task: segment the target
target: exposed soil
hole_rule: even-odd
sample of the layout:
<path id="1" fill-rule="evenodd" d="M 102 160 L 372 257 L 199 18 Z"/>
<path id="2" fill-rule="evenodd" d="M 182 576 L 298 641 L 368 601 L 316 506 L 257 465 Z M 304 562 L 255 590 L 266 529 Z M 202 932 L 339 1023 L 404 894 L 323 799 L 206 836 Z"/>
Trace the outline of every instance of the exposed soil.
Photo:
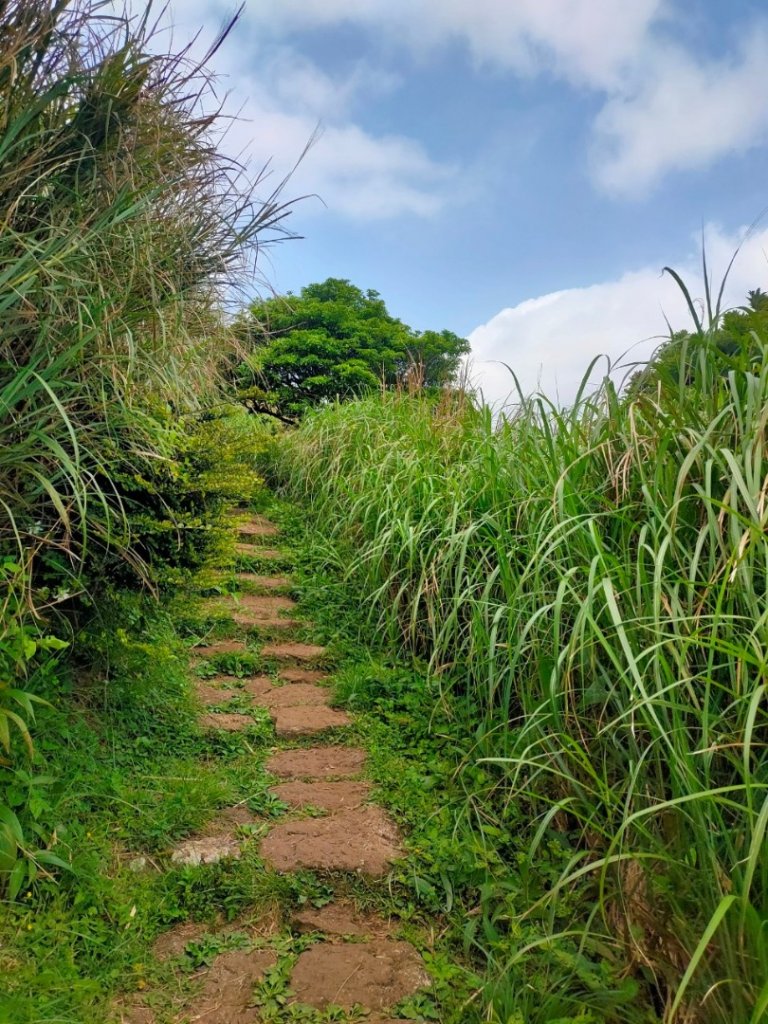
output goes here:
<path id="1" fill-rule="evenodd" d="M 219 955 L 205 974 L 200 991 L 189 1003 L 186 1009 L 187 1018 L 199 1024 L 258 1024 L 259 1012 L 252 1005 L 254 987 L 262 978 L 266 970 L 275 964 L 277 956 L 271 951 L 251 951 L 235 950 Z"/>
<path id="2" fill-rule="evenodd" d="M 278 924 L 273 913 L 260 916 L 239 918 L 225 924 L 221 918 L 214 923 L 192 922 L 183 922 L 175 925 L 158 937 L 152 947 L 153 954 L 159 961 L 174 960 L 183 956 L 189 944 L 200 940 L 207 936 L 214 935 L 220 938 L 235 933 L 245 934 L 251 938 L 265 938 L 275 934 Z"/>
<path id="3" fill-rule="evenodd" d="M 188 944 L 201 938 L 208 933 L 210 929 L 208 925 L 198 922 L 182 922 L 163 933 L 157 938 L 153 946 L 153 953 L 158 960 L 177 959 L 183 955 Z"/>
<path id="4" fill-rule="evenodd" d="M 374 939 L 366 943 L 317 944 L 301 954 L 292 973 L 290 985 L 295 994 L 295 1001 L 322 1009 L 330 1005 L 338 1005 L 348 1010 L 358 1004 L 370 1009 L 385 1010 L 430 984 L 420 956 L 409 943 L 385 939 Z"/>
<path id="5" fill-rule="evenodd" d="M 343 711 L 320 705 L 290 705 L 270 708 L 270 715 L 275 727 L 276 737 L 281 738 L 295 738 L 314 735 L 351 724 L 351 718 Z"/>
<path id="6" fill-rule="evenodd" d="M 212 864 L 222 859 L 231 858 L 237 859 L 240 855 L 240 841 L 236 834 L 238 827 L 255 824 L 257 820 L 250 810 L 243 803 L 235 806 L 220 809 L 214 818 L 205 826 L 204 834 L 191 837 L 178 844 L 171 855 L 172 862 L 189 865 Z"/>
<path id="7" fill-rule="evenodd" d="M 227 696 L 235 696 L 239 692 L 238 687 L 239 680 L 231 675 L 223 674 L 219 674 L 199 680 L 199 682 L 218 689 Z M 242 644 L 240 649 L 242 652 Z"/>
<path id="8" fill-rule="evenodd" d="M 278 822 L 261 843 L 261 852 L 265 860 L 278 871 L 285 872 L 305 869 L 325 871 L 349 871 L 373 877 L 384 875 L 392 863 L 402 855 L 396 826 L 386 813 L 377 805 L 367 805 L 356 809 L 341 811 L 323 818 Z"/>
<path id="9" fill-rule="evenodd" d="M 359 775 L 366 761 L 366 755 L 364 750 L 357 748 L 331 746 L 277 751 L 267 762 L 266 767 L 269 772 L 281 778 L 292 779 L 326 780 L 352 778 Z"/>
<path id="10" fill-rule="evenodd" d="M 374 914 L 359 911 L 351 901 L 342 899 L 334 901 L 321 908 L 307 908 L 297 912 L 292 919 L 293 927 L 302 932 L 320 932 L 330 938 L 339 938 L 347 936 L 360 937 L 385 937 L 391 934 L 393 927 L 390 922 Z"/>
<path id="11" fill-rule="evenodd" d="M 335 811 L 360 807 L 369 800 L 371 787 L 367 782 L 339 781 L 332 782 L 324 781 L 309 782 L 293 781 L 274 786 L 270 791 L 282 801 L 295 809 L 311 806 L 327 811 Z"/>
<path id="12" fill-rule="evenodd" d="M 205 706 L 213 706 L 224 705 L 236 695 L 236 692 L 231 689 L 224 689 L 211 684 L 211 682 L 200 680 L 195 682 L 195 692 L 198 700 Z"/>
<path id="13" fill-rule="evenodd" d="M 326 655 L 326 648 L 318 645 L 296 642 L 287 642 L 267 645 L 262 648 L 261 653 L 263 657 L 278 660 L 305 662 L 317 661 Z"/>
<path id="14" fill-rule="evenodd" d="M 198 721 L 201 728 L 206 731 L 218 730 L 228 732 L 241 732 L 253 727 L 255 723 L 251 716 L 237 713 L 220 712 L 222 713 L 208 713 L 201 715 Z"/>
<path id="15" fill-rule="evenodd" d="M 214 828 L 219 829 L 221 823 L 233 826 L 253 825 L 258 820 L 244 803 L 221 809 L 217 812 L 217 816 L 214 820 Z"/>

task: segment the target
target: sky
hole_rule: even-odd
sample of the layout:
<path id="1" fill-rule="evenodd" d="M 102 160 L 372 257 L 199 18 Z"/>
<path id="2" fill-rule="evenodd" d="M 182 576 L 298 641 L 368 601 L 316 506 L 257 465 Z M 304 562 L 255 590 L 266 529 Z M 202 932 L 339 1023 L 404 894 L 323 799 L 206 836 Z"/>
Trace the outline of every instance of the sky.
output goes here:
<path id="1" fill-rule="evenodd" d="M 592 359 L 601 356 L 593 375 L 647 358 L 669 329 L 690 325 L 682 297 L 663 266 L 676 268 L 697 298 L 703 296 L 701 249 L 705 245 L 713 281 L 717 287 L 735 250 L 741 246 L 725 291 L 726 304 L 741 304 L 749 288 L 768 287 L 768 184 L 768 0 L 426 0 L 248 0 L 240 20 L 211 62 L 226 112 L 239 115 L 219 144 L 257 168 L 270 164 L 265 191 L 293 172 L 283 195 L 298 198 L 289 225 L 301 238 L 272 248 L 260 267 L 268 287 L 283 293 L 332 276 L 381 293 L 391 313 L 417 329 L 449 329 L 471 340 L 473 378 L 488 402 L 501 404 L 513 387 L 512 370 L 525 393 L 540 389 L 564 403 L 572 399 Z M 218 0 L 170 0 L 173 44 L 186 43 L 199 31 L 198 49 L 208 44 L 236 7 Z"/>

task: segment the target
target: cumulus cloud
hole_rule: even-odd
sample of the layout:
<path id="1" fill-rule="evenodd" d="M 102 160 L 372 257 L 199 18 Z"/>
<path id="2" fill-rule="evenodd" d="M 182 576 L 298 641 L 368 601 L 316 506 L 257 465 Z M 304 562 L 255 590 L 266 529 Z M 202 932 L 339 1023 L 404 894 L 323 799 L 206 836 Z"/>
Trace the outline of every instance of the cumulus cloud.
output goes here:
<path id="1" fill-rule="evenodd" d="M 516 399 L 514 383 L 505 363 L 517 376 L 524 394 L 540 391 L 564 405 L 572 401 L 593 358 L 605 356 L 593 370 L 591 381 L 596 384 L 612 364 L 614 380 L 621 381 L 631 363 L 646 361 L 668 333 L 665 317 L 675 329 L 690 327 L 690 318 L 685 301 L 672 279 L 653 266 L 628 273 L 615 280 L 554 292 L 503 310 L 470 333 L 473 377 L 488 402 L 497 406 Z M 768 290 L 768 228 L 745 238 L 725 289 L 725 307 L 742 304 L 749 289 L 762 286 Z M 716 287 L 741 239 L 711 226 L 706 233 L 706 248 Z M 704 295 L 699 259 L 693 253 L 678 269 L 694 295 Z"/>
<path id="2" fill-rule="evenodd" d="M 597 116 L 594 167 L 597 180 L 611 191 L 632 194 L 644 192 L 670 169 L 706 166 L 725 152 L 739 152 L 764 144 L 768 135 L 768 95 L 764 87 L 765 69 L 768 64 L 768 29 L 762 27 L 743 43 L 738 52 L 723 59 L 699 62 L 677 48 L 664 48 L 653 54 L 647 71 L 636 90 L 612 97 Z"/>
<path id="3" fill-rule="evenodd" d="M 422 0 L 417 5 L 408 0 L 264 0 L 253 8 L 249 16 L 262 24 L 285 30 L 346 22 L 374 25 L 421 49 L 455 38 L 466 43 L 476 60 L 525 73 L 549 70 L 576 80 L 602 86 L 614 82 L 622 66 L 634 57 L 664 0 L 634 0 L 631 4 L 618 0 L 478 0 L 469 5 L 465 0 Z"/>
<path id="4" fill-rule="evenodd" d="M 227 93 L 223 109 L 232 119 L 220 146 L 258 168 L 270 164 L 273 184 L 293 170 L 288 192 L 292 195 L 311 194 L 323 201 L 304 206 L 303 218 L 326 207 L 333 212 L 355 220 L 372 220 L 404 216 L 429 217 L 439 212 L 448 200 L 454 169 L 433 159 L 419 141 L 399 134 L 377 134 L 363 128 L 356 119 L 357 108 L 366 97 L 396 88 L 397 78 L 388 73 L 355 66 L 338 75 L 328 74 L 296 49 L 281 43 L 266 42 L 252 20 L 245 20 L 216 53 L 212 66 L 220 76 L 219 93 Z M 179 1 L 168 9 L 167 28 L 177 46 L 195 39 L 191 53 L 199 59 L 234 12 L 231 6 L 204 0 Z"/>
<path id="5" fill-rule="evenodd" d="M 768 58 L 768 32 L 765 21 L 743 26 L 740 37 L 749 41 L 716 61 L 683 49 L 674 42 L 674 0 L 500 0 L 422 0 L 414 5 L 411 0 L 264 0 L 251 6 L 248 18 L 264 30 L 276 33 L 347 22 L 372 27 L 423 55 L 429 49 L 449 41 L 461 41 L 475 60 L 521 75 L 546 74 L 594 91 L 604 99 L 591 131 L 593 179 L 600 189 L 627 196 L 641 195 L 672 170 L 702 168 L 726 154 L 763 143 L 768 133 L 768 93 L 760 81 Z"/>

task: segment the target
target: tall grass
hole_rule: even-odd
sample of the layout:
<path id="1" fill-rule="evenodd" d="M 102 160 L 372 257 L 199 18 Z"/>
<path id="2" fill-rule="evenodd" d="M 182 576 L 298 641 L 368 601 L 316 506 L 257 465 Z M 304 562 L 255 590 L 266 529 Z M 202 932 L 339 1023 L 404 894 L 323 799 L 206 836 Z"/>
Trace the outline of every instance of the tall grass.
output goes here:
<path id="1" fill-rule="evenodd" d="M 45 542 L 56 547 L 76 566 L 87 537 L 130 547 L 122 533 L 120 502 L 102 453 L 116 437 L 127 461 L 164 456 L 163 410 L 191 408 L 214 382 L 216 362 L 230 342 L 218 311 L 223 286 L 244 273 L 257 247 L 281 234 L 287 209 L 275 194 L 259 199 L 260 181 L 249 180 L 241 167 L 221 155 L 214 142 L 219 120 L 208 71 L 184 53 L 166 53 L 147 17 L 117 16 L 103 0 L 20 0 L 0 5 L 0 477 L 0 549 L 33 550 Z"/>
<path id="2" fill-rule="evenodd" d="M 119 555 L 139 577 L 148 575 L 127 512 L 126 491 L 152 490 L 151 502 L 160 503 L 153 466 L 173 467 L 179 414 L 198 408 L 217 388 L 217 369 L 234 343 L 221 312 L 225 290 L 252 271 L 259 247 L 286 235 L 284 219 L 289 211 L 276 190 L 262 194 L 264 177 L 251 177 L 217 148 L 221 122 L 209 71 L 186 51 L 168 52 L 150 20 L 149 4 L 141 15 L 119 14 L 104 0 L 0 0 L 0 747 L 0 765 L 12 763 L 14 737 L 25 739 L 32 706 L 23 689 L 55 607 L 72 593 L 103 582 L 105 559 Z M 25 875 L 13 852 L 21 845 L 18 821 L 0 801 L 0 876 L 13 869 L 16 888 Z"/>
<path id="3" fill-rule="evenodd" d="M 768 350 L 755 363 L 726 367 L 708 335 L 702 334 L 679 376 L 621 400 L 610 383 L 565 411 L 536 396 L 500 422 L 460 396 L 437 403 L 389 394 L 311 415 L 277 452 L 277 471 L 291 493 L 311 502 L 320 522 L 353 553 L 346 568 L 373 623 L 406 651 L 424 657 L 446 691 L 469 703 L 467 746 L 487 770 L 487 788 L 467 793 L 466 817 L 504 857 L 516 856 L 507 836 L 514 829 L 525 853 L 508 868 L 517 877 L 535 878 L 552 843 L 563 853 L 559 874 L 507 903 L 497 876 L 484 889 L 483 910 L 490 929 L 506 928 L 507 941 L 493 950 L 496 983 L 488 999 L 507 1014 L 527 1006 L 525 1022 L 551 1020 L 550 992 L 532 1007 L 526 994 L 504 988 L 514 966 L 576 938 L 582 952 L 640 980 L 644 1002 L 666 1022 L 753 1022 L 768 1019 L 768 857 L 765 850 L 768 803 L 766 660 L 768 653 Z M 629 1020 L 628 1011 L 600 1010 L 599 984 L 586 996 L 577 971 L 553 984 L 576 1019 Z M 515 938 L 524 922 L 534 927 L 523 943 Z"/>

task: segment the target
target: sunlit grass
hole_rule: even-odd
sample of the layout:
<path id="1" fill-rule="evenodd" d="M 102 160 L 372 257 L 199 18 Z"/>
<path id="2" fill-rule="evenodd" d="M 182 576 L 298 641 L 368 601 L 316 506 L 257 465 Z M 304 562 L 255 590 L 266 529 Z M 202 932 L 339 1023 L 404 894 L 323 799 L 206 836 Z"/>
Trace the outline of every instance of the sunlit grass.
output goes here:
<path id="1" fill-rule="evenodd" d="M 525 401 L 501 422 L 457 396 L 438 404 L 390 395 L 318 412 L 277 453 L 279 471 L 293 494 L 309 499 L 325 528 L 351 544 L 348 572 L 373 623 L 403 649 L 425 658 L 446 694 L 470 695 L 473 758 L 489 770 L 488 790 L 468 793 L 466 819 L 476 821 L 477 806 L 503 826 L 509 807 L 525 810 L 528 871 L 535 874 L 539 850 L 554 837 L 569 851 L 561 876 L 521 912 L 523 921 L 540 922 L 542 944 L 564 932 L 578 935 L 591 956 L 610 955 L 641 981 L 647 999 L 665 1021 L 760 1021 L 766 1013 L 768 859 L 764 851 L 768 798 L 765 703 L 768 578 L 766 424 L 768 420 L 768 358 L 725 371 L 705 335 L 688 374 L 627 402 L 609 385 L 563 412 L 540 397 Z M 501 980 L 512 961 L 537 954 L 527 946 L 494 965 Z"/>

